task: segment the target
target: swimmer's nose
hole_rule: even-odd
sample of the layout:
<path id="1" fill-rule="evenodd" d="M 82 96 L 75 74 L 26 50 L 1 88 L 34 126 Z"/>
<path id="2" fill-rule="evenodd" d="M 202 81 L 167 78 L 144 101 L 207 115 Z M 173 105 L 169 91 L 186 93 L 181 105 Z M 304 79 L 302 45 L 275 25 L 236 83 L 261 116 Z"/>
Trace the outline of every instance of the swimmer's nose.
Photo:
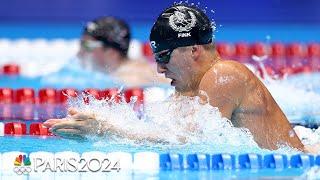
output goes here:
<path id="1" fill-rule="evenodd" d="M 160 73 L 164 73 L 166 70 L 165 64 L 157 63 L 157 72 Z"/>

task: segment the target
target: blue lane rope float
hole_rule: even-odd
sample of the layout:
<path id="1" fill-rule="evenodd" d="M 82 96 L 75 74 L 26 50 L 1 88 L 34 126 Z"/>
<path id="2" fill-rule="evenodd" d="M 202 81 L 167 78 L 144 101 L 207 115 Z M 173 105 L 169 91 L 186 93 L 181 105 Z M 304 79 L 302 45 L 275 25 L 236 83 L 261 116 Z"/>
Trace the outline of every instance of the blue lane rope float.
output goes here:
<path id="1" fill-rule="evenodd" d="M 262 156 L 258 154 L 248 153 L 250 154 L 242 154 L 238 156 L 239 166 L 240 164 L 240 169 L 260 169 L 262 166 Z"/>
<path id="2" fill-rule="evenodd" d="M 288 157 L 286 155 L 278 154 L 269 154 L 264 156 L 264 166 L 265 168 L 274 169 L 283 169 L 288 168 Z"/>
<path id="3" fill-rule="evenodd" d="M 313 155 L 303 154 L 296 154 L 298 155 L 293 155 L 290 160 L 290 163 L 291 167 L 300 168 L 308 168 L 314 166 L 314 163 L 315 159 Z"/>
<path id="4" fill-rule="evenodd" d="M 216 154 L 212 155 L 212 164 L 211 166 L 213 170 L 226 170 L 235 169 L 235 164 L 236 156 L 231 154 Z"/>

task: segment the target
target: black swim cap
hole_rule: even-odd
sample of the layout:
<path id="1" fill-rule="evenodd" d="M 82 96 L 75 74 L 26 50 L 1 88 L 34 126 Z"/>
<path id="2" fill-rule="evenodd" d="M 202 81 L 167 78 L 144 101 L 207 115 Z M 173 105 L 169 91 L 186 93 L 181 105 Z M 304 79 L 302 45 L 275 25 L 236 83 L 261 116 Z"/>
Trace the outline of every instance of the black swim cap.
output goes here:
<path id="1" fill-rule="evenodd" d="M 83 33 L 88 35 L 99 41 L 103 42 L 103 44 L 107 47 L 111 47 L 121 51 L 119 52 L 126 56 L 128 51 L 131 36 L 129 27 L 124 21 L 117 19 L 113 17 L 102 17 L 89 22 L 87 24 L 84 29 Z"/>
<path id="2" fill-rule="evenodd" d="M 213 30 L 211 22 L 206 14 L 200 9 L 194 6 L 190 6 L 185 4 L 176 4 L 163 11 L 156 21 L 151 30 L 150 37 L 150 44 L 152 48 L 154 53 L 169 49 L 174 49 L 180 47 L 195 45 L 208 44 L 212 42 L 212 36 Z"/>

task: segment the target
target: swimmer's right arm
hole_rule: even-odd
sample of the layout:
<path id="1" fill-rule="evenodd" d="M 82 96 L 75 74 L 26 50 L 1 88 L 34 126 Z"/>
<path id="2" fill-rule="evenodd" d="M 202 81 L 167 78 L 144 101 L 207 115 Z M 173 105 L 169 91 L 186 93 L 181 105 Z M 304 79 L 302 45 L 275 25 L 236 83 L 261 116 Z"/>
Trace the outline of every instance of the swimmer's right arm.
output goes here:
<path id="1" fill-rule="evenodd" d="M 65 138 L 72 139 L 85 139 L 89 135 L 94 135 L 102 137 L 106 136 L 111 137 L 117 137 L 124 138 L 135 141 L 140 142 L 145 141 L 155 143 L 169 143 L 168 139 L 160 135 L 155 131 L 151 131 L 145 132 L 137 130 L 131 131 L 120 126 L 115 124 L 111 124 L 111 122 L 107 121 L 98 121 L 93 114 L 78 113 L 75 109 L 69 109 L 69 116 L 63 119 L 51 119 L 45 122 L 44 125 L 49 128 L 55 134 Z M 186 137 L 176 137 L 178 143 L 186 143 Z"/>
<path id="2" fill-rule="evenodd" d="M 114 136 L 131 140 L 138 142 L 145 142 L 160 143 L 164 143 L 166 144 L 170 142 L 165 138 L 161 136 L 155 132 L 155 133 L 150 132 L 146 133 L 145 132 L 137 131 L 133 132 L 122 128 L 123 127 L 117 127 L 114 125 L 108 124 L 110 123 L 103 122 L 102 128 L 102 132 L 104 133 L 100 134 L 100 136 Z M 185 144 L 186 142 L 186 138 L 182 136 L 178 136 L 177 139 L 178 143 Z"/>

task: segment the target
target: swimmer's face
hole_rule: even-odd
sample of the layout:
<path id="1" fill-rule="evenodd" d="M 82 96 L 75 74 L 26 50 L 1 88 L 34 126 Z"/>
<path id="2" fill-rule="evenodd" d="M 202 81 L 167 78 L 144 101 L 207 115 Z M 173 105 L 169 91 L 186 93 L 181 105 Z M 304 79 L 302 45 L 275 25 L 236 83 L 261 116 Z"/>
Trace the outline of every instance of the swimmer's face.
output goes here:
<path id="1" fill-rule="evenodd" d="M 179 92 L 187 92 L 193 90 L 195 86 L 194 82 L 194 75 L 195 71 L 194 66 L 194 61 L 192 57 L 192 50 L 191 52 L 192 47 L 181 47 L 174 49 L 171 54 L 169 50 L 165 50 L 155 54 L 156 59 L 160 57 L 161 58 L 170 55 L 169 60 L 165 59 L 160 60 L 159 58 L 157 61 L 157 69 L 158 73 L 164 73 L 166 77 L 172 80 L 171 85 L 175 87 L 175 89 Z"/>
<path id="2" fill-rule="evenodd" d="M 82 35 L 81 40 L 80 49 L 77 55 L 81 61 L 81 64 L 84 66 L 90 65 L 95 70 L 101 71 L 102 72 L 106 72 L 106 66 L 108 66 L 108 62 L 110 62 L 113 60 L 108 59 L 106 55 L 106 52 L 108 48 L 105 48 L 102 42 L 96 40 L 92 37 L 88 35 Z"/>

